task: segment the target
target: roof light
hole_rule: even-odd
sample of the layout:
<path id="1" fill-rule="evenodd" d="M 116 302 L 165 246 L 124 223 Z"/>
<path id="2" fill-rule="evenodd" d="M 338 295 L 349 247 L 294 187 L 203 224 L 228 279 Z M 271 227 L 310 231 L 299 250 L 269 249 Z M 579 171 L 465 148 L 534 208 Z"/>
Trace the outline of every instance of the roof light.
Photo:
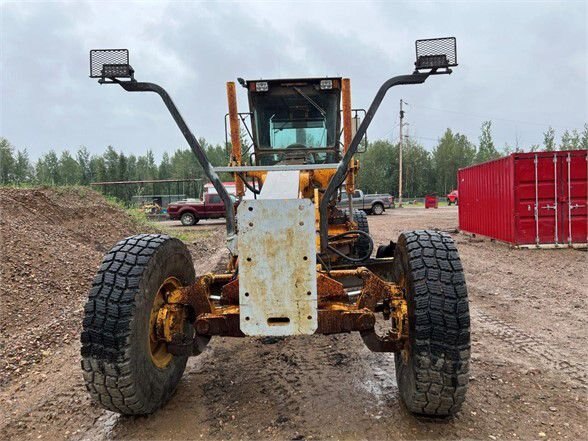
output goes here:
<path id="1" fill-rule="evenodd" d="M 332 80 L 328 79 L 326 80 L 321 80 L 320 83 L 320 89 L 323 90 L 328 89 L 332 89 L 333 85 L 333 84 Z"/>
<path id="2" fill-rule="evenodd" d="M 268 83 L 266 82 L 256 82 L 255 85 L 256 89 L 254 89 L 258 92 L 264 92 L 268 91 Z"/>

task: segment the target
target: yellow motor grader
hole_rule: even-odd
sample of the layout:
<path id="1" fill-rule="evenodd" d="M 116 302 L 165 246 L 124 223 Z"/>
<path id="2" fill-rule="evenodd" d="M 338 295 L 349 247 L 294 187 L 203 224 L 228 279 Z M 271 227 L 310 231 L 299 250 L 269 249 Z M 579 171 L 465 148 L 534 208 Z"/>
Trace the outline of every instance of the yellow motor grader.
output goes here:
<path id="1" fill-rule="evenodd" d="M 353 130 L 350 79 L 335 77 L 237 81 L 247 90 L 252 151 L 244 151 L 240 141 L 240 126 L 246 117 L 237 110 L 236 83 L 227 83 L 231 147 L 231 159 L 228 167 L 213 167 L 167 92 L 156 84 L 136 81 L 127 49 L 103 49 L 90 51 L 91 76 L 103 84 L 117 84 L 129 92 L 155 92 L 161 97 L 209 179 L 225 204 L 228 258 L 225 272 L 196 275 L 189 251 L 180 240 L 161 234 L 143 234 L 123 239 L 106 254 L 94 280 L 85 307 L 81 350 L 84 379 L 91 396 L 107 409 L 124 414 L 150 414 L 162 406 L 171 396 L 183 373 L 188 357 L 200 354 L 213 336 L 288 336 L 358 332 L 371 352 L 394 352 L 398 391 L 407 408 L 416 415 L 453 416 L 464 402 L 467 387 L 470 352 L 470 327 L 467 292 L 462 267 L 454 242 L 446 233 L 424 230 L 403 232 L 397 240 L 375 248 L 364 212 L 354 209 L 351 197 L 345 209 L 336 208 L 342 188 L 352 195 L 359 164 L 354 156 L 385 94 L 392 86 L 424 83 L 431 76 L 450 73 L 457 64 L 455 38 L 417 40 L 415 72 L 384 81 L 357 130 Z M 234 174 L 239 202 L 237 208 L 219 178 L 220 171 Z"/>

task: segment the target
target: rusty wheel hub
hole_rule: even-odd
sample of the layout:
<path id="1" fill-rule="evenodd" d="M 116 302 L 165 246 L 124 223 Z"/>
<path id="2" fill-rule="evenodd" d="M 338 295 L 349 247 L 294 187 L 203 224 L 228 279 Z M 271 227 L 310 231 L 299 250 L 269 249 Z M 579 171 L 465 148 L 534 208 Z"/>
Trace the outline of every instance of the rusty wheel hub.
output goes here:
<path id="1" fill-rule="evenodd" d="M 165 324 L 171 317 L 169 307 L 167 301 L 174 291 L 179 290 L 182 286 L 178 279 L 174 277 L 169 277 L 163 282 L 155 296 L 150 314 L 149 327 L 149 343 L 151 359 L 156 366 L 162 369 L 168 366 L 173 358 L 173 354 L 169 352 L 165 338 Z"/>

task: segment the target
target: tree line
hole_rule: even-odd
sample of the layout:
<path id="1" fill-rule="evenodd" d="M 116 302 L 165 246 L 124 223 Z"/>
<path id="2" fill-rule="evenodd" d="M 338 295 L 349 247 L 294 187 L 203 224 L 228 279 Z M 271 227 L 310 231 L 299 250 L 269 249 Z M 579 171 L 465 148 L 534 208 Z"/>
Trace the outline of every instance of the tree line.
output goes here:
<path id="1" fill-rule="evenodd" d="M 150 149 L 143 155 L 125 154 L 109 145 L 103 154 L 91 154 L 86 147 L 80 147 L 75 153 L 65 150 L 58 154 L 55 150 L 50 150 L 36 161 L 31 161 L 26 149 L 15 149 L 6 138 L 0 138 L 0 185 L 88 185 L 93 182 L 114 181 L 129 181 L 163 179 L 190 179 L 204 184 L 204 173 L 190 149 L 177 149 L 171 155 L 166 152 L 158 163 Z M 403 143 L 403 197 L 418 197 L 428 193 L 445 194 L 456 188 L 456 175 L 459 168 L 494 159 L 510 153 L 524 151 L 518 146 L 506 146 L 499 151 L 495 146 L 492 136 L 492 122 L 486 121 L 482 125 L 477 145 L 464 135 L 449 129 L 445 131 L 432 151 L 428 151 L 422 144 L 410 138 Z M 398 194 L 399 145 L 386 140 L 376 140 L 369 143 L 367 150 L 359 155 L 360 165 L 358 186 L 366 192 Z M 146 184 L 148 185 L 103 187 L 101 191 L 128 201 L 138 194 L 174 194 L 183 192 L 188 198 L 198 196 L 200 189 L 195 186 L 190 188 L 160 184 Z M 533 145 L 526 151 L 547 151 L 575 149 L 588 149 L 588 123 L 580 133 L 576 130 L 563 132 L 558 147 L 552 127 L 545 132 L 543 145 Z M 230 145 L 212 145 L 204 139 L 199 139 L 213 166 L 228 165 Z"/>
<path id="2" fill-rule="evenodd" d="M 73 154 L 68 150 L 64 150 L 59 154 L 52 150 L 41 156 L 36 162 L 30 161 L 27 149 L 17 150 L 4 138 L 0 138 L 0 184 L 21 186 L 26 185 L 54 186 L 69 185 L 87 185 L 98 182 L 159 180 L 168 179 L 188 179 L 194 182 L 176 184 L 144 184 L 129 186 L 98 186 L 99 190 L 108 195 L 114 196 L 125 201 L 131 201 L 132 197 L 139 195 L 182 194 L 187 197 L 195 197 L 200 196 L 204 173 L 193 153 L 188 149 L 178 149 L 171 154 L 165 152 L 158 164 L 151 149 L 143 155 L 125 154 L 109 145 L 103 154 L 91 155 L 86 147 L 81 147 Z M 228 150 L 220 145 L 211 145 L 201 138 L 199 141 L 205 150 L 210 161 L 214 166 L 227 165 L 229 159 Z"/>
<path id="3" fill-rule="evenodd" d="M 447 128 L 433 150 L 428 152 L 419 142 L 410 138 L 403 142 L 403 198 L 420 197 L 432 193 L 444 195 L 457 188 L 457 171 L 461 168 L 502 157 L 514 153 L 542 151 L 569 150 L 588 149 L 588 124 L 584 125 L 582 132 L 575 130 L 563 132 L 558 146 L 553 128 L 549 128 L 543 133 L 544 141 L 542 145 L 533 145 L 526 149 L 516 145 L 506 145 L 499 151 L 492 138 L 492 121 L 484 121 L 482 125 L 477 145 L 464 135 Z M 368 193 L 388 193 L 397 196 L 399 185 L 399 144 L 384 140 L 371 142 L 366 152 L 360 155 L 360 167 L 358 179 L 358 186 Z"/>

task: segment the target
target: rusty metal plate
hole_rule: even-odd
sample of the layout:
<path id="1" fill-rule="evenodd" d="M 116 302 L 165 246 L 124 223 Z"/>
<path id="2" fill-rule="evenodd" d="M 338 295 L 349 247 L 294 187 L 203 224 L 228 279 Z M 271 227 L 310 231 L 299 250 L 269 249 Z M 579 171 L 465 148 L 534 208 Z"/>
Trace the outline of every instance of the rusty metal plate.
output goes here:
<path id="1" fill-rule="evenodd" d="M 243 200 L 238 209 L 239 247 L 239 282 L 240 326 L 244 334 L 254 336 L 281 336 L 305 334 L 313 334 L 318 327 L 317 302 L 315 220 L 315 210 L 312 201 L 305 199 Z"/>

